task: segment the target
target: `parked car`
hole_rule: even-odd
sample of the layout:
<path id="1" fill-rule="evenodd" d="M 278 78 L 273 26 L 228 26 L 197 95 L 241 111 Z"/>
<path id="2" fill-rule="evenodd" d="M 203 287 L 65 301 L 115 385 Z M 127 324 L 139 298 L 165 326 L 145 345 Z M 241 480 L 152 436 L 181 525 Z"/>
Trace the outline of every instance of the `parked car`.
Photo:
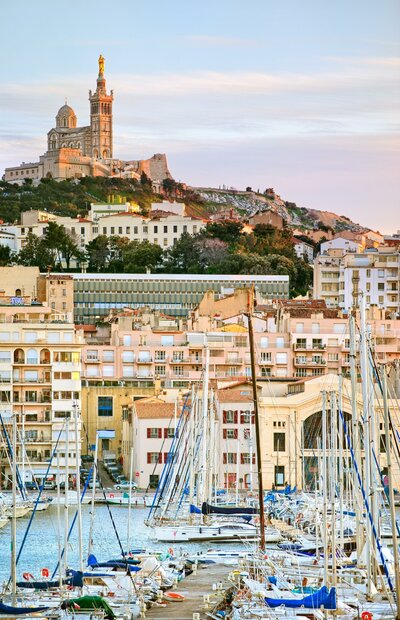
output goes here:
<path id="1" fill-rule="evenodd" d="M 117 490 L 123 490 L 131 488 L 133 490 L 137 488 L 137 484 L 136 483 L 132 481 L 131 484 L 130 484 L 128 480 L 125 481 L 116 483 L 113 487 Z"/>
<path id="2" fill-rule="evenodd" d="M 33 481 L 27 481 L 29 482 L 25 482 L 25 488 L 28 490 L 37 490 L 39 485 L 35 482 Z"/>
<path id="3" fill-rule="evenodd" d="M 43 485 L 43 489 L 48 490 L 52 490 L 56 489 L 56 482 L 52 480 L 46 480 Z"/>

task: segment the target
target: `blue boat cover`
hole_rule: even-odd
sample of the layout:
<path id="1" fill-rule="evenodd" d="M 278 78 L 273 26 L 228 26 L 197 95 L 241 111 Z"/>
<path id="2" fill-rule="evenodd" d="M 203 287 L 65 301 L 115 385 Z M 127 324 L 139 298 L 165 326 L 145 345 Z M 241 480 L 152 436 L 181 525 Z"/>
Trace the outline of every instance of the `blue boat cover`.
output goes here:
<path id="1" fill-rule="evenodd" d="M 201 514 L 201 510 L 196 506 L 192 504 L 190 504 L 190 514 Z"/>
<path id="2" fill-rule="evenodd" d="M 336 601 L 336 588 L 332 588 L 330 590 L 324 585 L 320 590 L 301 599 L 277 599 L 266 597 L 265 600 L 267 606 L 274 608 L 282 606 L 289 608 L 298 608 L 303 607 L 309 609 L 317 609 L 323 607 L 325 609 L 332 610 L 337 608 Z"/>
<path id="3" fill-rule="evenodd" d="M 5 614 L 13 616 L 25 615 L 27 614 L 40 612 L 45 611 L 49 609 L 49 607 L 32 607 L 34 608 L 24 607 L 20 608 L 6 605 L 0 601 L 0 614 Z"/>

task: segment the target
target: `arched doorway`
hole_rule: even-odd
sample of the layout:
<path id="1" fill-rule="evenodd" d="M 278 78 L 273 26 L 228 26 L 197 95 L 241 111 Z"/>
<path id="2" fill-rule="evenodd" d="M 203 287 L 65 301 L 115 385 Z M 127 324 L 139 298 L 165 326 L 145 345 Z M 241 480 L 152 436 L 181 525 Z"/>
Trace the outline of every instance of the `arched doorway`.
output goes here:
<path id="1" fill-rule="evenodd" d="M 318 411 L 305 419 L 302 424 L 301 448 L 302 474 L 304 489 L 314 490 L 320 488 L 322 471 L 322 439 L 323 435 L 322 422 L 322 411 Z M 350 452 L 348 448 L 348 443 L 344 431 L 341 417 L 338 412 L 337 423 L 336 448 L 337 475 L 340 475 L 344 483 L 346 483 L 347 478 L 352 469 Z M 327 466 L 328 478 L 329 484 L 329 471 L 332 466 L 330 459 L 332 440 L 331 430 L 332 428 L 332 420 L 329 408 L 326 413 L 327 425 L 327 454 L 328 462 Z M 346 430 L 352 441 L 351 413 L 343 412 Z M 341 438 L 342 446 L 343 462 L 339 461 L 339 452 L 340 448 L 339 437 Z M 362 428 L 359 424 L 359 434 L 360 446 L 362 450 Z"/>

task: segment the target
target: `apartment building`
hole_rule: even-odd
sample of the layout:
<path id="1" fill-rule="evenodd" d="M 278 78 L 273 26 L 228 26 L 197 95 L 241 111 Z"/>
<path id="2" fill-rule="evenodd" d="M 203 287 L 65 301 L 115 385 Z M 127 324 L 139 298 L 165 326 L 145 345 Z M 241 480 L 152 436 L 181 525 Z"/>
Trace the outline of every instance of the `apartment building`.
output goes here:
<path id="1" fill-rule="evenodd" d="M 400 286 L 400 252 L 398 248 L 389 246 L 382 246 L 359 253 L 348 252 L 341 249 L 329 249 L 324 253 L 318 256 L 314 264 L 314 299 L 324 299 L 328 307 L 337 307 L 347 310 L 358 305 L 360 292 L 364 291 L 367 306 L 376 306 L 396 315 L 400 312 L 399 290 Z"/>
<path id="2" fill-rule="evenodd" d="M 10 437 L 12 416 L 16 415 L 18 428 L 17 460 L 22 478 L 29 482 L 33 477 L 42 480 L 50 464 L 49 476 L 58 475 L 64 480 L 67 458 L 70 468 L 75 468 L 76 445 L 75 440 L 75 417 L 80 429 L 81 387 L 80 339 L 75 333 L 71 315 L 55 313 L 50 307 L 27 295 L 17 297 L 2 295 L 0 299 L 0 411 L 6 430 Z M 0 484 L 6 487 L 9 483 L 11 470 L 5 430 L 1 433 Z M 67 418 L 69 427 L 68 451 L 67 444 L 66 422 Z M 58 461 L 51 458 L 57 445 Z M 16 293 L 20 292 L 18 278 L 13 282 L 17 288 Z"/>

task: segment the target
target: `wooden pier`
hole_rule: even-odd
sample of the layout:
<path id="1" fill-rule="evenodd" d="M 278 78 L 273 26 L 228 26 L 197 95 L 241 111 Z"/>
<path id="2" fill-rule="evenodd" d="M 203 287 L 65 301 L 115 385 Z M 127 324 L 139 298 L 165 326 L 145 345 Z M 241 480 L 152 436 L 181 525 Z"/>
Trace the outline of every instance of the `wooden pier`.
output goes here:
<path id="1" fill-rule="evenodd" d="M 197 572 L 193 573 L 179 583 L 174 591 L 185 596 L 185 599 L 181 602 L 170 602 L 165 600 L 166 606 L 154 605 L 146 612 L 145 618 L 149 620 L 155 619 L 160 620 L 167 620 L 171 619 L 182 620 L 193 620 L 193 614 L 198 613 L 201 620 L 208 619 L 213 616 L 207 615 L 218 601 L 223 599 L 224 591 L 233 585 L 228 580 L 229 573 L 238 567 L 219 564 L 213 564 L 209 565 L 198 565 Z M 204 596 L 210 595 L 209 609 L 205 609 Z M 218 590 L 213 590 L 213 584 L 222 584 L 222 589 Z"/>

